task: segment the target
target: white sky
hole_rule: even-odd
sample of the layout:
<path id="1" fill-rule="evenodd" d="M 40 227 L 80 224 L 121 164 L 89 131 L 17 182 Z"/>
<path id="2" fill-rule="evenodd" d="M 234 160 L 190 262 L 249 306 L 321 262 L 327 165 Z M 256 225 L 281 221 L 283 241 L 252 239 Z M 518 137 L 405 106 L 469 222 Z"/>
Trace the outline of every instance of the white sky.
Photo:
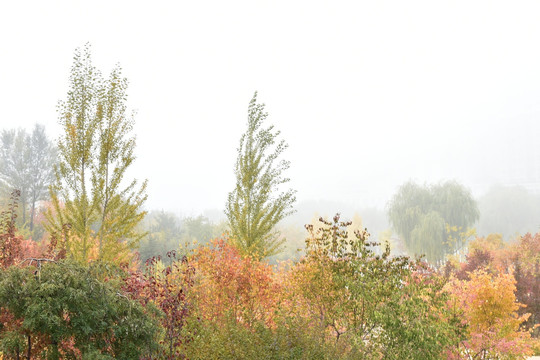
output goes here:
<path id="1" fill-rule="evenodd" d="M 94 63 L 106 74 L 119 62 L 130 82 L 128 106 L 136 111 L 137 158 L 131 176 L 150 180 L 147 207 L 195 213 L 207 208 L 222 208 L 234 183 L 233 167 L 240 135 L 244 132 L 248 103 L 256 89 L 269 114 L 268 122 L 275 125 L 290 146 L 284 157 L 291 161 L 290 178 L 299 200 L 324 199 L 347 202 L 359 206 L 384 206 L 400 184 L 411 178 L 424 183 L 456 178 L 479 194 L 493 181 L 540 183 L 540 14 L 540 1 L 276 1 L 70 1 L 4 1 L 0 6 L 0 128 L 31 127 L 36 121 L 45 125 L 51 137 L 59 135 L 56 110 L 57 101 L 65 98 L 74 50 L 88 42 L 92 44 Z M 518 177 L 530 167 L 537 170 Z"/>

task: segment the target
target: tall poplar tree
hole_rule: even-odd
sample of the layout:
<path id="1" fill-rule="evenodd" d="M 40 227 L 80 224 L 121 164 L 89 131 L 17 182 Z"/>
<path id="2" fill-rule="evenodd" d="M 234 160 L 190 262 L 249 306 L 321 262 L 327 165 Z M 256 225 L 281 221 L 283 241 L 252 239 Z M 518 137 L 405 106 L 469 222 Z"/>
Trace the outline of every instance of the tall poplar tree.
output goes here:
<path id="1" fill-rule="evenodd" d="M 235 189 L 229 194 L 225 212 L 227 216 L 232 235 L 232 240 L 244 253 L 264 258 L 278 253 L 284 241 L 275 227 L 277 223 L 293 212 L 292 206 L 296 199 L 294 190 L 290 189 L 280 192 L 280 187 L 289 181 L 289 178 L 283 177 L 282 173 L 290 167 L 290 162 L 279 158 L 288 146 L 284 140 L 278 140 L 280 132 L 274 130 L 274 126 L 262 127 L 268 115 L 264 110 L 264 104 L 257 104 L 257 91 L 248 106 L 248 122 L 247 131 L 241 136 L 235 168 L 236 182 Z"/>
<path id="2" fill-rule="evenodd" d="M 133 163 L 134 157 L 135 138 L 130 135 L 133 125 L 133 118 L 127 113 L 126 102 L 127 80 L 122 77 L 120 66 L 115 68 L 108 79 L 104 80 L 101 74 L 92 64 L 90 46 L 86 45 L 82 50 L 76 50 L 70 77 L 70 88 L 68 92 L 67 100 L 60 102 L 58 107 L 60 122 L 65 132 L 58 141 L 59 157 L 59 164 L 56 168 L 56 182 L 51 188 L 52 209 L 47 212 L 47 228 L 48 232 L 61 233 L 70 228 L 70 241 L 66 244 L 68 253 L 78 260 L 85 261 L 92 258 L 120 262 L 126 260 L 129 255 L 129 249 L 133 248 L 144 234 L 138 232 L 135 228 L 145 215 L 141 208 L 145 200 L 146 181 L 137 190 L 137 180 L 132 180 L 126 187 L 123 182 L 126 170 Z"/>

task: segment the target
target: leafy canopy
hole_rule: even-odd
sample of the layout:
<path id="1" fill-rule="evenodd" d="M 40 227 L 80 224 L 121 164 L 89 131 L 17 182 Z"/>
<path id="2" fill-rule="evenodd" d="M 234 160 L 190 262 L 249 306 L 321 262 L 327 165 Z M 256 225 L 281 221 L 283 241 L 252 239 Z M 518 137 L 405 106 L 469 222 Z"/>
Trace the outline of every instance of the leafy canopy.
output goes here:
<path id="1" fill-rule="evenodd" d="M 77 49 L 71 71 L 70 84 L 67 100 L 60 102 L 58 108 L 60 120 L 64 133 L 59 140 L 59 165 L 55 168 L 56 180 L 51 189 L 52 208 L 47 214 L 47 230 L 51 233 L 59 234 L 64 232 L 66 225 L 70 226 L 71 232 L 68 254 L 82 261 L 97 258 L 102 260 L 122 262 L 127 260 L 130 251 L 144 235 L 136 229 L 146 213 L 141 208 L 146 198 L 146 181 L 137 190 L 137 181 L 133 180 L 124 185 L 124 175 L 134 160 L 135 137 L 129 135 L 134 125 L 132 117 L 127 113 L 126 102 L 127 80 L 122 76 L 120 67 L 114 68 L 108 79 L 104 79 L 99 71 L 92 65 L 90 49 L 88 44 L 83 50 Z"/>
<path id="2" fill-rule="evenodd" d="M 351 235 L 348 228 L 352 223 L 340 221 L 339 213 L 330 221 L 320 219 L 322 225 L 316 228 L 312 225 L 306 225 L 310 235 L 306 242 L 307 255 L 293 270 L 291 278 L 294 319 L 307 318 L 312 329 L 319 329 L 321 341 L 333 338 L 336 348 L 341 348 L 348 358 L 377 359 L 440 359 L 442 352 L 456 333 L 455 325 L 449 320 L 445 308 L 446 294 L 442 291 L 443 281 L 430 272 L 424 263 L 402 256 L 392 258 L 388 244 L 381 249 L 378 243 L 370 240 L 367 230 L 357 230 Z"/>
<path id="3" fill-rule="evenodd" d="M 410 252 L 414 254 L 425 254 L 428 261 L 435 263 L 444 260 L 445 256 L 456 252 L 464 246 L 467 236 L 460 236 L 460 234 L 469 234 L 467 229 L 475 223 L 479 217 L 478 207 L 470 192 L 464 187 L 455 181 L 449 181 L 444 183 L 428 186 L 421 186 L 411 182 L 402 185 L 390 202 L 388 212 L 389 219 L 393 227 L 401 236 Z"/>
<path id="4" fill-rule="evenodd" d="M 278 141 L 280 131 L 274 131 L 274 126 L 262 127 L 268 115 L 264 110 L 264 104 L 257 104 L 257 95 L 256 91 L 248 106 L 248 123 L 247 131 L 241 136 L 235 168 L 236 182 L 235 189 L 229 194 L 225 212 L 228 218 L 230 228 L 232 232 L 232 240 L 243 253 L 259 256 L 263 258 L 277 253 L 284 241 L 275 227 L 278 222 L 292 213 L 292 206 L 296 199 L 294 195 L 295 191 L 291 189 L 279 193 L 279 188 L 290 180 L 281 175 L 291 166 L 288 161 L 278 159 L 288 146 L 284 140 Z"/>

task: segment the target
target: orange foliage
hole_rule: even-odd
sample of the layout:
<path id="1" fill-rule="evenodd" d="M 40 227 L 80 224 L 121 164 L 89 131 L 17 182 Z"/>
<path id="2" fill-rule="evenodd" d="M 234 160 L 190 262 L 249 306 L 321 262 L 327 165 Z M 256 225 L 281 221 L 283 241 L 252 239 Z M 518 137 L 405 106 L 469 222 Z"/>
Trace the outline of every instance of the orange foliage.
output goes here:
<path id="1" fill-rule="evenodd" d="M 493 275 L 483 270 L 478 270 L 469 274 L 470 280 L 462 280 L 454 279 L 448 283 L 446 288 L 453 296 L 451 303 L 458 311 L 462 312 L 462 319 L 468 330 L 466 340 L 456 346 L 450 358 L 456 359 L 467 358 L 478 358 L 483 359 L 501 355 L 516 355 L 531 354 L 529 338 L 530 333 L 520 330 L 520 325 L 527 320 L 528 315 L 518 316 L 517 312 L 522 305 L 517 302 L 515 294 L 516 289 L 514 275 L 501 273 Z"/>
<path id="2" fill-rule="evenodd" d="M 266 263 L 248 256 L 242 256 L 239 251 L 224 239 L 216 239 L 206 246 L 202 246 L 195 250 L 192 259 L 193 265 L 197 270 L 197 279 L 194 291 L 201 317 L 206 320 L 215 321 L 224 320 L 227 316 L 231 316 L 238 322 L 250 326 L 257 321 L 261 321 L 268 325 L 273 324 L 273 315 L 279 296 L 280 286 L 273 276 L 272 268 Z"/>
<path id="3" fill-rule="evenodd" d="M 332 272 L 324 262 L 304 259 L 304 261 L 297 263 L 290 269 L 286 275 L 288 281 L 284 282 L 284 308 L 290 313 L 305 319 L 310 319 L 317 322 L 311 325 L 320 329 L 325 329 L 329 325 L 335 325 L 339 327 L 337 323 L 340 315 L 339 309 L 348 296 L 347 292 L 335 286 Z"/>

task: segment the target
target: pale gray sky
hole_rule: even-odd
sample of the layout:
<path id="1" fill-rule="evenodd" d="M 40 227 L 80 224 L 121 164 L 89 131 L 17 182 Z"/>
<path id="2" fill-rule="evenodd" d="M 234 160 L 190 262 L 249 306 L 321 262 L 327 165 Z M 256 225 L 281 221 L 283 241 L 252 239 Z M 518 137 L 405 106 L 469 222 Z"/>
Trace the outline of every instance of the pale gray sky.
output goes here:
<path id="1" fill-rule="evenodd" d="M 348 202 L 358 206 L 383 206 L 400 184 L 409 179 L 431 182 L 453 178 L 462 182 L 478 194 L 494 181 L 540 183 L 540 1 L 234 1 L 70 1 L 11 1 L 0 4 L 0 128 L 31 127 L 36 121 L 45 125 L 52 138 L 59 134 L 55 107 L 58 100 L 65 98 L 74 48 L 92 43 L 94 62 L 105 74 L 118 62 L 130 82 L 128 106 L 136 111 L 137 158 L 131 176 L 150 179 L 147 207 L 196 213 L 208 208 L 222 208 L 234 183 L 233 169 L 239 138 L 245 127 L 248 102 L 256 89 L 269 114 L 269 123 L 275 124 L 291 147 L 284 156 L 291 161 L 291 186 L 298 190 L 298 199 L 325 199 Z"/>

